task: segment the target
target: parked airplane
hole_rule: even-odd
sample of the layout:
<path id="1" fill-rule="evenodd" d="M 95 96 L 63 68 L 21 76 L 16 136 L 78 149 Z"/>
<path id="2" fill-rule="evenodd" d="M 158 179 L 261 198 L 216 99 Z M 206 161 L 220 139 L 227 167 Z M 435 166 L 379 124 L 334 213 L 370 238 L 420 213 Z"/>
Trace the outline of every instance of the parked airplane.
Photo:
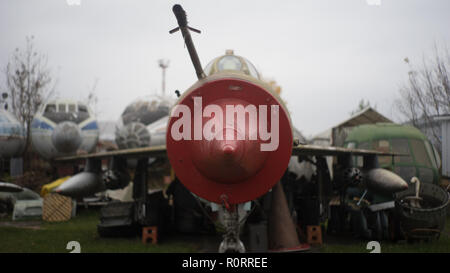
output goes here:
<path id="1" fill-rule="evenodd" d="M 0 109 L 0 158 L 6 158 L 17 157 L 21 155 L 25 147 L 25 140 L 26 132 L 21 124 L 13 114 L 6 110 Z"/>
<path id="2" fill-rule="evenodd" d="M 61 156 L 74 155 L 78 153 L 88 153 L 94 150 L 98 141 L 99 133 L 98 125 L 95 116 L 89 106 L 84 103 L 65 99 L 57 99 L 49 102 L 43 105 L 36 114 L 32 122 L 31 127 L 32 144 L 35 149 L 40 155 L 46 159 L 53 159 Z"/>

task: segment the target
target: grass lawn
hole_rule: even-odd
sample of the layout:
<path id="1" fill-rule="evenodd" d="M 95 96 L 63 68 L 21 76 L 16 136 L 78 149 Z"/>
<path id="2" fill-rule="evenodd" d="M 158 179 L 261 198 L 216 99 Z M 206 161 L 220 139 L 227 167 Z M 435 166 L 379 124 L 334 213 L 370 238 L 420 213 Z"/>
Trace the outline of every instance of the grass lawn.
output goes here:
<path id="1" fill-rule="evenodd" d="M 0 225 L 0 252 L 5 253 L 67 253 L 71 251 L 66 249 L 67 243 L 71 241 L 78 241 L 81 246 L 81 252 L 86 253 L 99 253 L 103 252 L 112 253 L 118 252 L 123 253 L 176 252 L 174 253 L 197 252 L 197 247 L 195 244 L 183 242 L 176 242 L 169 240 L 163 242 L 157 245 L 149 244 L 143 244 L 139 237 L 125 238 L 100 238 L 97 232 L 97 225 L 99 221 L 99 211 L 94 209 L 88 210 L 81 210 L 76 217 L 67 222 L 53 223 L 38 221 L 37 224 L 41 226 L 37 229 L 12 227 Z M 5 222 L 4 218 L 0 223 Z M 9 217 L 6 221 L 10 221 Z"/>
<path id="2" fill-rule="evenodd" d="M 0 253 L 67 253 L 71 251 L 66 249 L 67 243 L 71 241 L 79 241 L 82 253 L 99 253 L 103 252 L 112 253 L 183 253 L 202 252 L 201 241 L 209 240 L 208 238 L 192 237 L 188 240 L 173 237 L 162 240 L 158 245 L 142 244 L 140 237 L 124 238 L 100 238 L 97 232 L 97 226 L 99 219 L 99 211 L 95 209 L 79 210 L 76 217 L 67 222 L 51 223 L 41 221 L 13 222 L 9 218 L 0 220 Z M 401 241 L 395 243 L 386 241 L 381 241 L 381 253 L 450 253 L 450 217 L 447 217 L 445 230 L 441 234 L 440 239 L 426 243 L 409 243 Z M 326 237 L 321 247 L 315 247 L 313 252 L 328 253 L 367 253 L 371 251 L 366 248 L 368 241 L 348 237 Z M 15 225 L 23 225 L 27 227 L 11 227 L 11 223 Z M 217 247 L 214 242 L 214 250 Z"/>
<path id="3" fill-rule="evenodd" d="M 447 216 L 446 225 L 438 240 L 433 240 L 430 242 L 421 242 L 407 243 L 406 240 L 397 242 L 385 241 L 380 242 L 381 249 L 381 253 L 450 253 L 450 216 Z M 367 245 L 368 241 L 363 241 L 363 240 L 350 237 L 344 238 L 332 238 L 332 243 L 325 241 L 322 247 L 318 250 L 323 253 L 368 253 L 372 251 L 367 249 Z"/>

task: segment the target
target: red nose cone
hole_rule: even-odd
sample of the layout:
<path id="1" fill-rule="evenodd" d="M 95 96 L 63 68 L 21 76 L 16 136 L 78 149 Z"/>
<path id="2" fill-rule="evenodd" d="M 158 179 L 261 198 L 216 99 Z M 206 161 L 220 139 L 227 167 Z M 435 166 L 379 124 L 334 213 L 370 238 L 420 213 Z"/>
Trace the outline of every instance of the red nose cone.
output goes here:
<path id="1" fill-rule="evenodd" d="M 267 153 L 260 152 L 260 142 L 255 140 L 226 140 L 226 136 L 230 136 L 230 133 L 235 132 L 235 135 L 242 137 L 243 133 L 233 128 L 227 128 L 221 132 L 224 140 L 218 140 L 214 139 L 210 141 L 195 141 L 191 143 L 192 155 L 192 160 L 196 168 L 207 178 L 218 183 L 227 184 L 233 184 L 240 183 L 252 176 L 256 175 L 263 166 L 267 157 Z"/>
<path id="2" fill-rule="evenodd" d="M 176 175 L 183 184 L 193 193 L 212 202 L 221 203 L 224 195 L 230 204 L 235 204 L 253 200 L 267 192 L 278 182 L 287 168 L 292 151 L 292 131 L 288 114 L 273 95 L 259 85 L 235 78 L 222 78 L 207 82 L 197 88 L 193 88 L 181 98 L 177 105 L 190 109 L 185 112 L 174 114 L 174 108 L 168 124 L 167 135 L 167 149 L 168 157 Z M 243 116 L 235 115 L 233 121 L 228 120 L 227 113 L 229 106 L 234 107 L 238 106 L 248 110 L 255 109 L 255 122 L 251 124 L 251 114 L 247 113 Z M 262 138 L 260 133 L 261 119 L 266 130 L 273 131 L 277 128 L 277 139 L 275 148 L 271 150 L 264 149 L 264 145 L 271 144 L 272 138 Z M 280 111 L 273 115 L 270 110 L 275 106 Z M 260 112 L 260 106 L 266 107 L 267 112 Z M 187 122 L 180 125 L 185 113 Z M 272 124 L 271 114 L 278 125 Z"/>
<path id="3" fill-rule="evenodd" d="M 224 155 L 228 157 L 232 157 L 235 153 L 236 148 L 232 145 L 228 144 L 225 144 L 222 149 Z"/>

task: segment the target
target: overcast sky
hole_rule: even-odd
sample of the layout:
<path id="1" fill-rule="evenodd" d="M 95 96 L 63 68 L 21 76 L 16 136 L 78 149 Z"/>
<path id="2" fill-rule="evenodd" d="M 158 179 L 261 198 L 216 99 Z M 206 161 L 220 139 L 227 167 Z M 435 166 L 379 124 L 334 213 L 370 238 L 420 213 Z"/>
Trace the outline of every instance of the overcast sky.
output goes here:
<path id="1" fill-rule="evenodd" d="M 201 30 L 202 34 L 192 34 L 203 67 L 213 58 L 223 54 L 226 49 L 234 49 L 235 53 L 249 59 L 265 77 L 274 79 L 282 88 L 282 97 L 287 103 L 294 125 L 307 136 L 316 134 L 346 119 L 361 99 L 369 100 L 383 115 L 396 120 L 398 116 L 393 108 L 393 99 L 398 96 L 399 87 L 407 80 L 408 66 L 402 61 L 407 56 L 413 64 L 421 64 L 423 55 L 432 55 L 435 42 L 443 48 L 450 43 L 450 0 L 380 0 L 241 1 L 193 1 L 68 0 L 1 0 L 0 5 L 0 66 L 3 70 L 15 48 L 25 46 L 25 36 L 34 35 L 37 50 L 48 55 L 50 68 L 58 81 L 57 90 L 60 97 L 84 100 L 95 80 L 98 79 L 97 94 L 99 101 L 99 120 L 117 120 L 126 105 L 138 97 L 161 92 L 161 70 L 157 63 L 160 58 L 170 59 L 166 91 L 175 98 L 174 90 L 184 91 L 197 80 L 195 73 L 180 33 L 170 35 L 168 31 L 178 25 L 171 9 L 173 4 L 180 3 L 186 11 L 190 25 Z M 5 87 L 4 75 L 0 74 L 0 89 Z M 79 1 L 81 5 L 69 5 L 69 3 Z M 369 6 L 368 2 L 382 3 Z"/>

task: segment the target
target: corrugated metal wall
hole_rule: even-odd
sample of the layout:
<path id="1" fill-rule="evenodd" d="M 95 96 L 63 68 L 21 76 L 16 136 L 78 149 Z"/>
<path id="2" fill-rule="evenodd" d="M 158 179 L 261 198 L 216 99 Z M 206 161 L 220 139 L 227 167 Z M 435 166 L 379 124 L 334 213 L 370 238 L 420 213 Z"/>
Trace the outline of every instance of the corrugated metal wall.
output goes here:
<path id="1" fill-rule="evenodd" d="M 450 119 L 445 119 L 447 120 L 443 120 L 441 124 L 442 128 L 442 175 L 449 177 L 450 177 Z"/>

